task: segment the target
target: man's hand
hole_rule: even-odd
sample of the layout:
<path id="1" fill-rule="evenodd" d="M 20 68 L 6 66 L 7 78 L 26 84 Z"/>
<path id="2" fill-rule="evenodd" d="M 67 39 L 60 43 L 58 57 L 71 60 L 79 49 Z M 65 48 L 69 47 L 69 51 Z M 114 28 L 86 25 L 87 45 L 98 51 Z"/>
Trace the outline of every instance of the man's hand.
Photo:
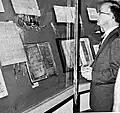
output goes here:
<path id="1" fill-rule="evenodd" d="M 81 74 L 84 78 L 88 80 L 92 80 L 92 67 L 86 66 L 88 67 L 81 67 Z"/>

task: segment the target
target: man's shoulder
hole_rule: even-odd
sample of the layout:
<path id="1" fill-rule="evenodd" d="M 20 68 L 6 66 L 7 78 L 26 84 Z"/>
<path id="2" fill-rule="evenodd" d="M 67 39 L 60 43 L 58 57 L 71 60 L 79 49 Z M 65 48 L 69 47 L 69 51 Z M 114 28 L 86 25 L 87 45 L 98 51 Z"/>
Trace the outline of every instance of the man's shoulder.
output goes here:
<path id="1" fill-rule="evenodd" d="M 113 47 L 114 46 L 119 45 L 120 47 L 120 28 L 117 28 L 117 30 L 113 35 L 109 41 L 110 45 L 111 43 Z"/>
<path id="2" fill-rule="evenodd" d="M 113 31 L 114 32 L 111 39 L 111 42 L 113 42 L 117 40 L 120 40 L 120 27 L 118 27 L 115 32 Z"/>
<path id="3" fill-rule="evenodd" d="M 118 38 L 114 38 L 114 40 L 110 41 L 110 45 L 113 46 L 111 47 L 115 49 L 116 48 L 120 48 L 120 37 L 116 37 Z"/>

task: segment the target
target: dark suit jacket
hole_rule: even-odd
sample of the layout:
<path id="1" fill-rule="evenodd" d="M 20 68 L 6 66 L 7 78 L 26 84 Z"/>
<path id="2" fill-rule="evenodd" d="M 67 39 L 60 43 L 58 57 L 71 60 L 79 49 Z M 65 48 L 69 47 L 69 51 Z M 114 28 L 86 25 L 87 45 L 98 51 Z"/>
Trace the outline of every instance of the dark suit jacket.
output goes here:
<path id="1" fill-rule="evenodd" d="M 90 94 L 90 105 L 94 112 L 95 111 L 100 111 L 98 112 L 105 111 L 110 111 L 112 110 L 113 102 L 113 98 L 114 86 L 118 70 L 118 69 L 120 65 L 120 28 L 116 28 L 115 30 L 111 32 L 107 38 L 105 40 L 100 48 L 100 49 L 97 54 L 94 62 L 92 66 L 93 70 L 92 74 L 92 78 Z"/>

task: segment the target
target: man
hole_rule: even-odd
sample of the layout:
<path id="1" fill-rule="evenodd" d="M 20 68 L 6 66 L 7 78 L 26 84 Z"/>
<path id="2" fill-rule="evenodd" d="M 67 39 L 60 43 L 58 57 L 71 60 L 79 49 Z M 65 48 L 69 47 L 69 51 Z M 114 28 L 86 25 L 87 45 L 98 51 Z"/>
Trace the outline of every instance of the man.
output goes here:
<path id="1" fill-rule="evenodd" d="M 97 25 L 98 25 L 103 29 L 105 33 L 102 35 L 104 36 L 102 42 L 101 41 L 101 46 L 96 56 L 93 65 L 92 63 L 92 78 L 90 90 L 90 106 L 93 111 L 104 112 L 108 112 L 112 111 L 113 106 L 114 92 L 114 87 L 117 75 L 118 69 L 120 66 L 120 30 L 119 26 L 120 20 L 120 6 L 117 2 L 113 1 L 104 1 L 106 2 L 102 2 L 101 5 L 98 15 Z M 84 74 L 85 73 L 81 70 L 83 77 L 88 78 L 88 75 Z M 88 73 L 89 68 L 91 69 L 90 67 L 87 67 L 88 70 L 87 71 Z M 89 78 L 91 78 L 90 76 Z"/>

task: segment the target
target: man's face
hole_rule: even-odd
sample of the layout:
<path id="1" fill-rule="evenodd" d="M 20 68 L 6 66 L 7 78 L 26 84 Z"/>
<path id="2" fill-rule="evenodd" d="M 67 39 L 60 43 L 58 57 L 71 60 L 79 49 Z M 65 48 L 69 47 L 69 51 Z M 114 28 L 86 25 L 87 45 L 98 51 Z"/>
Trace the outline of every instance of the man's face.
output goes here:
<path id="1" fill-rule="evenodd" d="M 100 9 L 98 13 L 98 16 L 97 25 L 99 25 L 99 26 L 104 28 L 104 26 L 108 26 L 110 21 L 111 21 L 111 17 L 112 13 L 110 10 L 109 5 L 111 4 L 106 4 L 108 3 L 104 4 L 103 4 Z"/>

